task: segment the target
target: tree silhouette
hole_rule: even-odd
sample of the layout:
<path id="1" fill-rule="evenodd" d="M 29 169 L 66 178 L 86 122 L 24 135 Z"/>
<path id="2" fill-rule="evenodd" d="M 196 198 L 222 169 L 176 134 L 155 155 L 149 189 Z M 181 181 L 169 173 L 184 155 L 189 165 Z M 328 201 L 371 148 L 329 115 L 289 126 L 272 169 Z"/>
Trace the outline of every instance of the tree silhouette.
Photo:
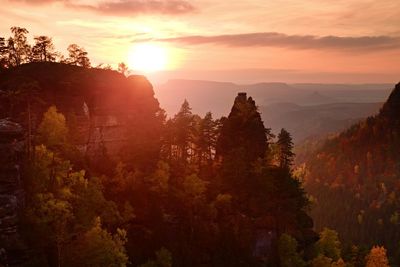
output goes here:
<path id="1" fill-rule="evenodd" d="M 38 36 L 34 38 L 35 42 L 35 44 L 32 48 L 32 53 L 31 57 L 32 61 L 42 61 L 46 62 L 47 61 L 54 62 L 56 59 L 57 54 L 55 51 L 54 45 L 51 38 L 46 36 Z"/>
<path id="2" fill-rule="evenodd" d="M 0 70 L 6 68 L 7 66 L 8 61 L 7 58 L 7 49 L 6 42 L 4 37 L 0 37 Z"/>
<path id="3" fill-rule="evenodd" d="M 89 61 L 88 54 L 84 48 L 80 47 L 76 44 L 70 44 L 67 49 L 69 54 L 69 56 L 66 60 L 66 63 L 83 67 L 88 68 L 91 66 L 90 59 Z"/>
<path id="4" fill-rule="evenodd" d="M 193 116 L 191 109 L 187 100 L 185 99 L 179 111 L 173 119 L 174 127 L 175 125 L 176 143 L 177 150 L 176 153 L 177 159 L 182 162 L 187 162 L 191 153 L 191 145 L 193 142 L 194 123 Z"/>
<path id="5" fill-rule="evenodd" d="M 281 168 L 288 169 L 292 166 L 295 154 L 292 152 L 293 148 L 293 142 L 290 133 L 285 130 L 286 129 L 281 129 L 281 130 L 278 136 L 278 142 L 277 140 L 278 149 L 279 165 Z"/>
<path id="6" fill-rule="evenodd" d="M 195 139 L 196 152 L 197 162 L 199 167 L 206 166 L 210 166 L 214 157 L 215 153 L 218 134 L 218 121 L 213 120 L 211 112 L 208 112 L 203 119 L 200 119 Z"/>
<path id="7" fill-rule="evenodd" d="M 23 63 L 27 62 L 30 55 L 31 49 L 27 41 L 27 37 L 26 36 L 29 32 L 27 29 L 19 27 L 11 27 L 11 31 L 13 35 L 13 36 L 9 38 L 7 43 L 8 57 L 8 64 L 11 66 L 18 66 L 22 64 Z"/>
<path id="8" fill-rule="evenodd" d="M 129 70 L 127 65 L 123 62 L 122 62 L 118 64 L 118 71 L 121 73 L 125 76 L 128 74 Z"/>

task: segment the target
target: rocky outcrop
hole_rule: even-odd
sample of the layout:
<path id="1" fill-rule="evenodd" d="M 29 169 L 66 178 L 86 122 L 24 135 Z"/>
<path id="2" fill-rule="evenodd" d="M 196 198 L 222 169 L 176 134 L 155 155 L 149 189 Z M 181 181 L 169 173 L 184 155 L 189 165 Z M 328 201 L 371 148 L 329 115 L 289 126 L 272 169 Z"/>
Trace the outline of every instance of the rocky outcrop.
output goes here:
<path id="1" fill-rule="evenodd" d="M 17 218 L 18 211 L 24 204 L 24 196 L 21 181 L 20 165 L 22 160 L 21 158 L 24 149 L 23 132 L 21 126 L 6 119 L 1 119 L 0 122 L 0 266 L 7 266 L 7 264 L 11 266 L 19 260 L 15 257 L 12 256 L 18 252 L 20 243 L 20 240 L 17 228 L 18 216 Z"/>
<path id="2" fill-rule="evenodd" d="M 27 113 L 27 94 L 19 94 L 25 91 L 29 91 L 30 102 L 32 111 L 32 128 L 37 127 L 40 122 L 42 115 L 50 105 L 55 105 L 67 118 L 68 125 L 74 134 L 74 142 L 83 153 L 90 159 L 95 159 L 102 156 L 101 153 L 107 152 L 108 156 L 119 160 L 123 149 L 127 147 L 128 131 L 134 131 L 136 136 L 143 134 L 144 138 L 153 141 L 157 139 L 154 135 L 158 126 L 154 119 L 160 110 L 158 101 L 154 97 L 154 92 L 152 86 L 144 76 L 134 75 L 127 77 L 115 71 L 91 68 L 91 69 L 57 63 L 42 62 L 27 64 L 0 72 L 0 90 L 6 94 L 17 90 L 17 94 L 11 94 L 20 99 L 0 99 L 0 117 L 13 117 L 23 124 L 28 120 L 22 117 Z M 148 140 L 139 140 L 144 143 Z"/>
<path id="3" fill-rule="evenodd" d="M 90 69 L 58 63 L 47 63 L 43 62 L 22 65 L 15 68 L 0 71 L 0 119 L 8 117 L 12 120 L 4 119 L 0 120 L 0 266 L 17 266 L 23 257 L 24 253 L 18 234 L 17 224 L 18 220 L 17 211 L 24 204 L 20 173 L 21 158 L 24 153 L 24 144 L 26 136 L 22 131 L 31 127 L 33 137 L 43 114 L 50 106 L 55 105 L 66 117 L 71 136 L 71 140 L 82 153 L 85 166 L 90 165 L 90 171 L 103 167 L 108 164 L 108 158 L 119 162 L 127 147 L 136 154 L 132 155 L 139 162 L 144 159 L 157 159 L 158 147 L 149 145 L 160 139 L 157 135 L 161 121 L 157 119 L 160 113 L 159 102 L 155 99 L 152 86 L 145 77 L 136 75 L 127 77 L 115 71 L 105 70 L 92 68 Z M 140 148 L 145 144 L 150 150 L 135 149 L 135 145 Z M 80 164 L 81 156 L 72 164 Z"/>

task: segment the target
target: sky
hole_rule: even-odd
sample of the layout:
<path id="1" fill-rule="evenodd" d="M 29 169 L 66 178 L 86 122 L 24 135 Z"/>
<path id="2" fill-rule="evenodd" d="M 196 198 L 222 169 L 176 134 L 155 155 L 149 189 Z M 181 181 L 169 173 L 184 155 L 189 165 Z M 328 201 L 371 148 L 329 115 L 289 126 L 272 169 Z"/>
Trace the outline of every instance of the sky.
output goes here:
<path id="1" fill-rule="evenodd" d="M 278 81 L 283 82 L 370 83 L 393 83 L 400 80 L 400 0 L 251 0 L 245 1 L 185 0 L 0 0 L 0 36 L 10 36 L 10 26 L 27 27 L 31 36 L 46 35 L 51 36 L 58 50 L 65 53 L 68 44 L 75 43 L 87 49 L 93 65 L 103 63 L 115 66 L 119 62 L 127 62 L 133 73 L 143 73 L 141 69 L 136 69 L 132 52 L 139 44 L 149 44 L 162 48 L 166 56 L 166 63 L 162 70 L 146 73 L 153 81 L 158 82 L 176 78 L 227 81 L 245 83 Z"/>

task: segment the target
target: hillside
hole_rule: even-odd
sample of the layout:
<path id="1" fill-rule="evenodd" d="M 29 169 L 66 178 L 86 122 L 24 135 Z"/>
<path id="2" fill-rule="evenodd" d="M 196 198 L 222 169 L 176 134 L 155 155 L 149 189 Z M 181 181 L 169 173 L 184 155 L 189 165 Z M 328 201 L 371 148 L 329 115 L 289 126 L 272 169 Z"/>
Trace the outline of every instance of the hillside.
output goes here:
<path id="1" fill-rule="evenodd" d="M 378 114 L 354 125 L 337 136 L 326 141 L 320 149 L 308 156 L 306 163 L 306 189 L 312 196 L 315 203 L 312 214 L 317 229 L 328 227 L 336 229 L 346 242 L 369 245 L 377 243 L 386 246 L 393 260 L 398 261 L 398 241 L 400 237 L 400 222 L 399 217 L 400 201 L 399 197 L 400 193 L 400 156 L 398 152 L 400 148 L 400 83 L 397 84 Z"/>
<path id="2" fill-rule="evenodd" d="M 276 131 L 282 128 L 284 128 L 292 134 L 295 144 L 299 144 L 307 138 L 324 137 L 329 134 L 339 132 L 367 117 L 372 115 L 377 114 L 382 104 L 380 103 L 338 103 L 303 106 L 291 103 L 276 103 L 261 107 L 260 108 L 265 124 Z"/>

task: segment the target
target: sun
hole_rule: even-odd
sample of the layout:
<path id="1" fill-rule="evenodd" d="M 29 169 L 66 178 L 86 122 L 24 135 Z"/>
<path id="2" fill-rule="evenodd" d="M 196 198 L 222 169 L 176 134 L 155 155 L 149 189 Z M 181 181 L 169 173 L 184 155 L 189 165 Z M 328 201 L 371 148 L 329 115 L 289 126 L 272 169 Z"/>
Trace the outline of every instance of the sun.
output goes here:
<path id="1" fill-rule="evenodd" d="M 129 67 L 133 70 L 148 72 L 153 72 L 158 71 L 165 70 L 167 66 L 168 56 L 167 49 L 160 45 L 152 43 L 140 43 L 142 44 L 137 44 L 131 47 L 128 54 L 128 63 Z"/>

